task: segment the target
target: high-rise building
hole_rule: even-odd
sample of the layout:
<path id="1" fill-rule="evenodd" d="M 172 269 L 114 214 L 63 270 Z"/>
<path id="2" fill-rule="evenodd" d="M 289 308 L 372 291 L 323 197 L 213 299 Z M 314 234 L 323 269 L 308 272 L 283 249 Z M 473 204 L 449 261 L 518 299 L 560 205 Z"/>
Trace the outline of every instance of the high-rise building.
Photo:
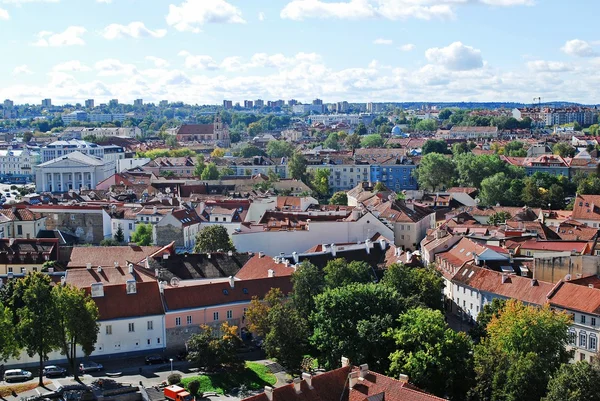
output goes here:
<path id="1" fill-rule="evenodd" d="M 251 100 L 244 100 L 244 108 L 251 109 L 249 108 L 253 108 L 253 101 Z"/>
<path id="2" fill-rule="evenodd" d="M 14 102 L 12 100 L 6 99 L 5 101 L 4 99 L 3 105 L 4 109 L 12 109 L 14 105 Z"/>
<path id="3" fill-rule="evenodd" d="M 143 105 L 143 99 L 135 99 L 134 102 L 134 107 L 142 107 Z"/>
<path id="4" fill-rule="evenodd" d="M 336 111 L 339 113 L 344 113 L 348 111 L 349 107 L 349 105 L 347 101 L 342 101 L 344 102 L 337 102 L 336 105 Z"/>
<path id="5" fill-rule="evenodd" d="M 264 101 L 262 99 L 258 99 L 254 101 L 254 105 L 256 108 L 260 108 L 264 107 Z"/>
<path id="6" fill-rule="evenodd" d="M 323 101 L 324 100 L 320 99 L 317 98 L 312 101 L 313 106 L 314 105 L 323 105 Z"/>
<path id="7" fill-rule="evenodd" d="M 94 107 L 94 99 L 87 99 L 85 102 L 85 108 L 88 109 L 93 109 Z"/>
<path id="8" fill-rule="evenodd" d="M 299 103 L 298 102 L 296 99 L 291 99 L 289 100 L 288 101 L 288 106 L 292 107 L 293 106 Z"/>
<path id="9" fill-rule="evenodd" d="M 233 106 L 233 102 L 230 100 L 223 100 L 223 107 L 226 109 L 231 109 Z"/>
<path id="10" fill-rule="evenodd" d="M 3 103 L 2 117 L 5 118 L 12 118 L 16 116 L 16 114 L 13 109 L 14 104 L 12 100 L 6 99 Z"/>
<path id="11" fill-rule="evenodd" d="M 159 107 L 163 108 L 168 107 L 169 103 L 168 100 L 161 100 L 159 103 Z"/>
<path id="12" fill-rule="evenodd" d="M 52 104 L 51 99 L 47 98 L 49 99 L 43 99 L 41 102 L 41 106 L 44 107 L 48 108 L 52 107 Z"/>
<path id="13" fill-rule="evenodd" d="M 118 99 L 111 99 L 109 102 L 109 107 L 114 107 L 118 106 L 118 103 L 119 105 Z"/>

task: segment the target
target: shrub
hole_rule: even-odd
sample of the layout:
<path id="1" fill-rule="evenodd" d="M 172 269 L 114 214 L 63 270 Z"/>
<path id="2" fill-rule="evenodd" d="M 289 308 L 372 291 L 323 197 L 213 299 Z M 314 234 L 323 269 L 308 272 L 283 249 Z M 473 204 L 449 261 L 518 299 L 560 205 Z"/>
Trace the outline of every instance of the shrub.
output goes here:
<path id="1" fill-rule="evenodd" d="M 167 379 L 169 385 L 179 384 L 180 383 L 182 378 L 181 374 L 175 373 L 171 374 L 170 374 Z"/>
<path id="2" fill-rule="evenodd" d="M 200 381 L 198 380 L 192 380 L 187 386 L 187 388 L 191 395 L 195 396 L 193 397 L 197 396 L 200 388 Z"/>

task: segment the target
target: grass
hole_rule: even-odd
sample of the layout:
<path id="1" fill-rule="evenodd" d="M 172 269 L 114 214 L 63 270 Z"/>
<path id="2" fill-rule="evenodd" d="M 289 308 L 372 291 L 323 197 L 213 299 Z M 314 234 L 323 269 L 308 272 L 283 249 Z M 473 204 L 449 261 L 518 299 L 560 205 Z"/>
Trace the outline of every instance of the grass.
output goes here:
<path id="1" fill-rule="evenodd" d="M 32 390 L 38 387 L 38 382 L 37 380 L 33 383 L 29 383 L 13 384 L 4 386 L 0 386 L 0 397 L 5 398 L 11 396 L 13 391 L 17 393 L 20 393 Z M 48 385 L 52 382 L 44 379 L 44 385 Z"/>
<path id="2" fill-rule="evenodd" d="M 211 375 L 202 375 L 183 378 L 181 383 L 187 388 L 188 384 L 192 381 L 197 380 L 200 382 L 200 392 L 214 392 L 220 394 L 224 394 L 233 388 L 238 387 L 243 384 L 249 389 L 256 390 L 260 389 L 267 385 L 273 386 L 277 380 L 274 374 L 271 373 L 266 366 L 259 363 L 247 362 L 243 372 L 231 372 L 219 373 Z"/>

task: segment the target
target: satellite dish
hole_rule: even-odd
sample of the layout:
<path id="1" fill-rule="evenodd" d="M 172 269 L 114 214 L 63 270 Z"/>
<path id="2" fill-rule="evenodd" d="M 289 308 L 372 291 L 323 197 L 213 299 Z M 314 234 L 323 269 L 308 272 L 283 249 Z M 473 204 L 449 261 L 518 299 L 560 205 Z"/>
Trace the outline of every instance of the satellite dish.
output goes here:
<path id="1" fill-rule="evenodd" d="M 170 188 L 166 188 L 165 191 L 167 194 L 171 193 L 171 189 Z"/>
<path id="2" fill-rule="evenodd" d="M 173 277 L 170 281 L 170 285 L 174 287 L 178 287 L 180 283 L 180 279 L 176 277 Z"/>

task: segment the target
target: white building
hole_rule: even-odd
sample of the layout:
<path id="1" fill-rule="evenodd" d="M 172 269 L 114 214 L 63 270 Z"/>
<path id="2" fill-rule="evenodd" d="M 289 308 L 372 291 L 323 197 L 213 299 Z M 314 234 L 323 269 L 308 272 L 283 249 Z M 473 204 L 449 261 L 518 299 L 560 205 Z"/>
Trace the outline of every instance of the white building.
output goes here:
<path id="1" fill-rule="evenodd" d="M 59 157 L 41 164 L 36 167 L 36 190 L 39 192 L 65 192 L 71 189 L 94 189 L 98 183 L 113 175 L 115 169 L 114 162 L 106 162 L 100 159 L 77 152 L 73 152 L 61 157 Z"/>
<path id="2" fill-rule="evenodd" d="M 152 160 L 149 158 L 123 158 L 118 160 L 117 161 L 117 172 L 122 172 L 126 170 L 132 169 L 136 167 L 141 167 L 149 163 Z"/>
<path id="3" fill-rule="evenodd" d="M 72 140 L 62 140 L 53 142 L 41 148 L 41 162 L 46 162 L 73 152 L 80 152 L 80 153 L 100 158 L 104 158 L 104 148 L 94 143 L 74 139 Z"/>
<path id="4" fill-rule="evenodd" d="M 32 181 L 34 177 L 33 168 L 39 161 L 39 154 L 28 149 L 20 150 L 14 150 L 10 147 L 6 150 L 0 150 L 0 180 L 14 182 L 23 182 Z"/>

